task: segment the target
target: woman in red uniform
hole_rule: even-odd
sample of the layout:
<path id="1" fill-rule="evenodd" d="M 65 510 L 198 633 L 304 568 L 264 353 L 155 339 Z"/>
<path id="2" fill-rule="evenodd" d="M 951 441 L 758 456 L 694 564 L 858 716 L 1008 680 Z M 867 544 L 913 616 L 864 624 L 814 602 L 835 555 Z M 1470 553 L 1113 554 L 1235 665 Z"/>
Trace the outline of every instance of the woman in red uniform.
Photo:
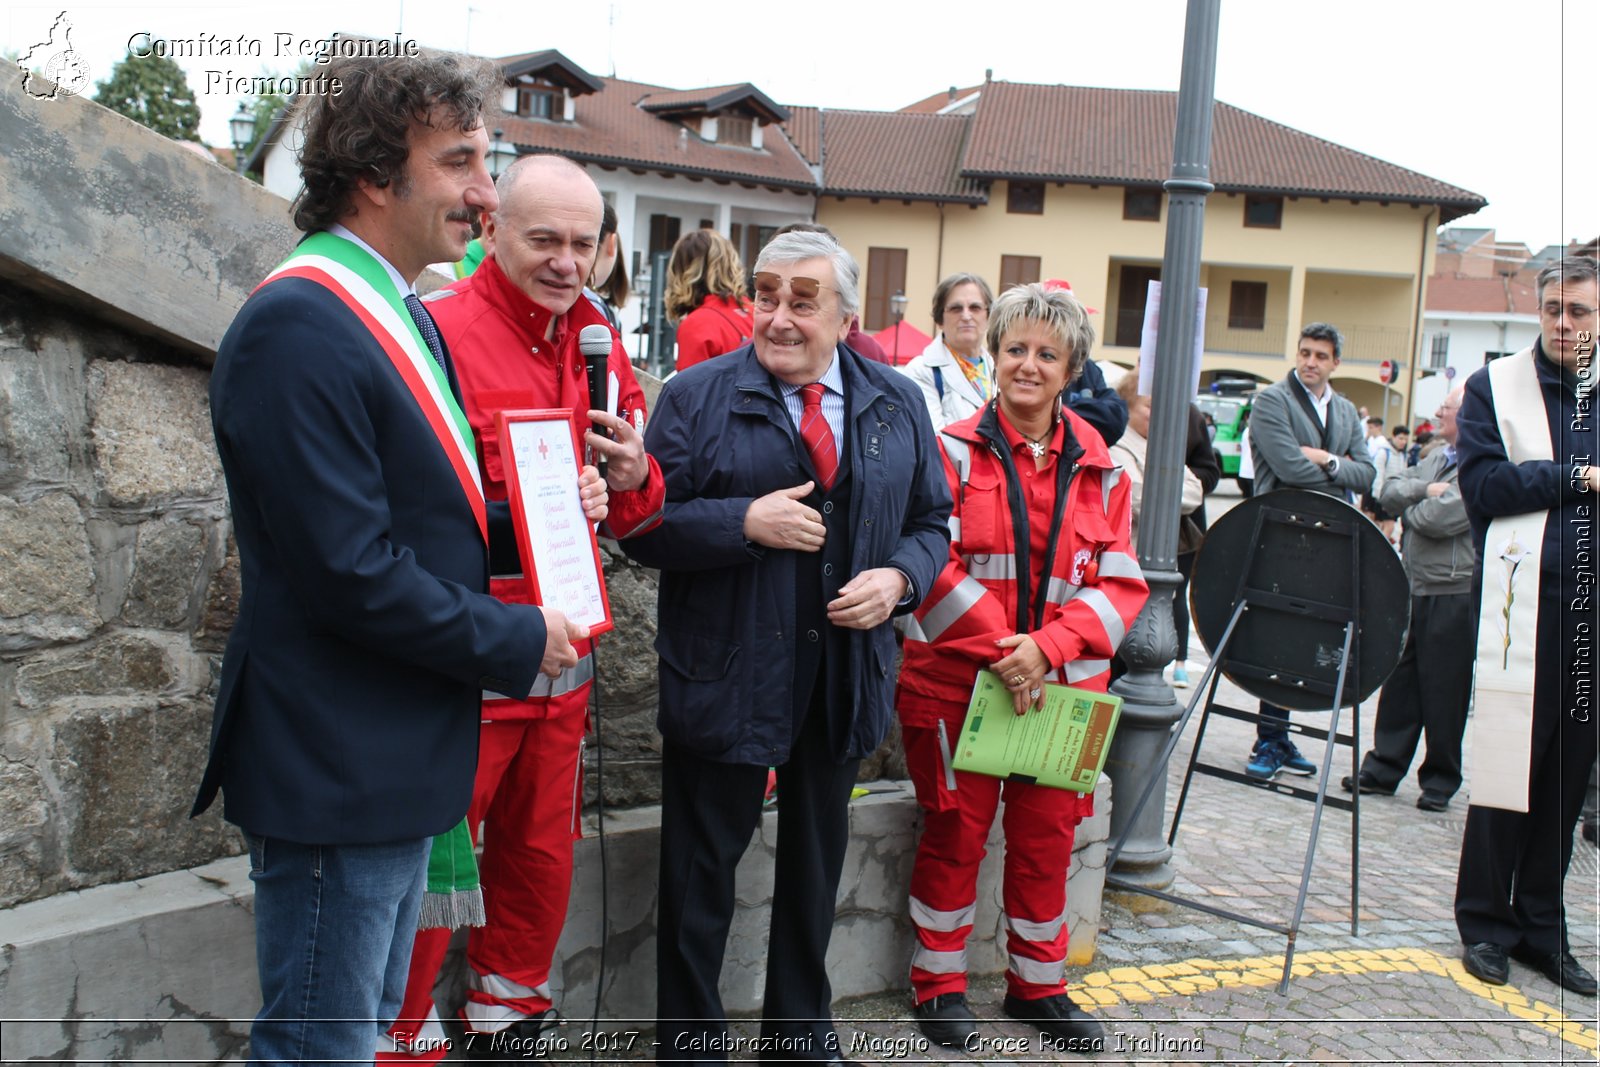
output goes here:
<path id="1" fill-rule="evenodd" d="M 1045 681 L 1105 691 L 1111 658 L 1148 594 L 1129 544 L 1130 493 L 1097 431 L 1062 405 L 1060 396 L 1090 353 L 1095 335 L 1083 306 L 1070 292 L 1032 284 L 1011 288 L 993 303 L 986 343 L 995 360 L 997 396 L 974 415 L 945 427 L 939 439 L 955 503 L 950 559 L 907 630 L 897 701 L 907 759 L 925 821 L 910 888 L 910 912 L 919 939 L 910 968 L 919 1024 L 929 1039 L 960 1049 L 976 1036 L 975 1017 L 966 1002 L 966 942 L 973 929 L 979 861 L 1002 795 L 1006 842 L 1003 894 L 1008 952 L 1006 1015 L 1033 1023 L 1049 1037 L 1081 1051 L 1103 1046 L 1103 1029 L 1066 995 L 1066 879 L 1076 825 L 1092 812 L 1092 796 L 958 771 L 950 763 L 978 670 L 993 668 L 1010 688 L 1019 716 L 1038 706 Z"/>
<path id="2" fill-rule="evenodd" d="M 734 245 L 714 230 L 700 229 L 683 236 L 676 243 L 669 264 L 665 300 L 666 316 L 677 326 L 677 371 L 734 350 L 751 341 L 753 322 L 749 304 L 745 297 L 745 270 Z"/>

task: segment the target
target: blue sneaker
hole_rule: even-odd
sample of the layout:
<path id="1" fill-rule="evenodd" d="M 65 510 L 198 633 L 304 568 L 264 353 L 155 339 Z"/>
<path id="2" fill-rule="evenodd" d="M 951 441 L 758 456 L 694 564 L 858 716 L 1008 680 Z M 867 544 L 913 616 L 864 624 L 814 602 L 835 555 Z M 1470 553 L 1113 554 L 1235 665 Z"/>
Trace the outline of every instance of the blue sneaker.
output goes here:
<path id="1" fill-rule="evenodd" d="M 1180 661 L 1174 665 L 1173 672 L 1172 683 L 1175 688 L 1187 688 L 1190 680 L 1184 663 Z"/>
<path id="2" fill-rule="evenodd" d="M 1318 773 L 1318 767 L 1304 757 L 1292 742 L 1285 740 L 1280 742 L 1284 750 L 1282 769 L 1294 774 L 1308 776 Z"/>
<path id="3" fill-rule="evenodd" d="M 1276 741 L 1257 740 L 1245 768 L 1247 776 L 1258 781 L 1269 781 L 1276 777 L 1285 767 L 1286 751 L 1286 746 Z"/>

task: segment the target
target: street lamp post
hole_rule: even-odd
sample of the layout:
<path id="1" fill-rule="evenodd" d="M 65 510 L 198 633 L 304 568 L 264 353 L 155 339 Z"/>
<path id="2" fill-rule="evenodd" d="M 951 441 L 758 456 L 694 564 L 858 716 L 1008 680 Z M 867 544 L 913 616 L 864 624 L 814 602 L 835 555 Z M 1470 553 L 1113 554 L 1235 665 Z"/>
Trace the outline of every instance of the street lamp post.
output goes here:
<path id="1" fill-rule="evenodd" d="M 492 143 L 489 151 L 488 166 L 492 177 L 497 178 L 503 174 L 515 160 L 518 154 L 515 145 L 503 141 L 504 133 L 503 129 L 495 128 L 492 133 Z"/>
<path id="2" fill-rule="evenodd" d="M 1220 0 L 1188 0 L 1171 177 L 1163 184 L 1169 200 L 1146 472 L 1139 530 L 1139 563 L 1152 591 L 1120 650 L 1129 670 L 1111 688 L 1124 698 L 1123 714 L 1105 765 L 1113 784 L 1112 840 L 1127 834 L 1113 871 L 1120 880 L 1148 888 L 1171 886 L 1170 851 L 1163 833 L 1166 768 L 1158 761 L 1181 710 L 1162 673 L 1177 649 L 1171 603 L 1181 580 L 1176 563 L 1182 481 L 1205 202 L 1213 187 L 1208 179 Z M 1127 826 L 1133 808 L 1152 775 L 1158 782 L 1136 825 Z"/>
<path id="3" fill-rule="evenodd" d="M 889 298 L 894 319 L 894 330 L 895 336 L 892 357 L 895 366 L 899 366 L 898 349 L 900 337 L 900 325 L 903 319 L 908 302 L 903 290 L 898 290 Z"/>
<path id="4" fill-rule="evenodd" d="M 241 100 L 236 111 L 229 119 L 230 136 L 235 153 L 236 172 L 242 175 L 245 171 L 246 158 L 244 149 L 249 145 L 255 128 L 255 118 L 247 109 L 245 103 Z"/>

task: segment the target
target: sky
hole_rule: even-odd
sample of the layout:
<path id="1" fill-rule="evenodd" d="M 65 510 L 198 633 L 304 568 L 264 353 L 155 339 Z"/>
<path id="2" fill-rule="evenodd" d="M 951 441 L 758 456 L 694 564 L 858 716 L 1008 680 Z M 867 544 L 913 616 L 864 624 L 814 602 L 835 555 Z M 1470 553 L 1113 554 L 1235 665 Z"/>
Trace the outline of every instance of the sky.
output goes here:
<path id="1" fill-rule="evenodd" d="M 65 10 L 74 46 L 98 81 L 145 35 L 196 43 L 209 54 L 181 59 L 202 108 L 202 139 L 228 145 L 227 121 L 241 97 L 218 80 L 292 72 L 300 60 L 295 48 L 340 31 L 498 56 L 555 47 L 588 71 L 677 89 L 748 81 L 779 103 L 891 110 L 951 87 L 981 84 L 988 69 L 996 80 L 1175 91 L 1179 86 L 1186 5 L 1182 0 L 1065 0 L 1033 5 L 985 5 L 884 0 L 763 7 L 721 4 L 714 19 L 659 0 L 576 0 L 560 6 L 532 0 L 351 0 L 313 5 L 291 2 L 61 3 L 12 3 L 0 17 L 0 49 L 25 53 Z M 1477 193 L 1490 205 L 1455 225 L 1496 228 L 1500 237 L 1532 248 L 1600 235 L 1600 99 L 1592 74 L 1600 35 L 1600 0 L 1457 1 L 1347 0 L 1337 4 L 1252 0 L 1221 0 L 1215 95 L 1226 103 Z M 220 41 L 241 38 L 261 55 L 222 54 Z"/>

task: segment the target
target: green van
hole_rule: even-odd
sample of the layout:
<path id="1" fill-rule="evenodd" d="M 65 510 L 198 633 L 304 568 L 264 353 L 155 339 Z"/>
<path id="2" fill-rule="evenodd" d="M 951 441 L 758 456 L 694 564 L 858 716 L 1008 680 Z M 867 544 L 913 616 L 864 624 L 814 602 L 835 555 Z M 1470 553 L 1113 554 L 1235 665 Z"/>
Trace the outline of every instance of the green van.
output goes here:
<path id="1" fill-rule="evenodd" d="M 1242 496 L 1251 496 L 1251 479 L 1239 478 L 1241 442 L 1253 403 L 1253 395 L 1258 386 L 1255 381 L 1223 379 L 1211 384 L 1212 392 L 1199 394 L 1195 399 L 1195 404 L 1202 413 L 1210 417 L 1215 427 L 1212 442 L 1223 476 L 1234 478 L 1238 483 Z"/>

